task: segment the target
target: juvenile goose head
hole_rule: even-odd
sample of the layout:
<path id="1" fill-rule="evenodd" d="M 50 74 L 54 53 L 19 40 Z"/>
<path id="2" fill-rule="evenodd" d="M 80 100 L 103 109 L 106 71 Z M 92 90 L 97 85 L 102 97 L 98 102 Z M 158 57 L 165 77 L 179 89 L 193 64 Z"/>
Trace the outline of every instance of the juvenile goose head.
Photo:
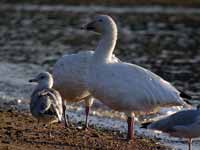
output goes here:
<path id="1" fill-rule="evenodd" d="M 114 21 L 110 16 L 106 15 L 99 15 L 95 17 L 92 21 L 88 23 L 85 27 L 86 30 L 93 31 L 99 33 L 104 34 L 108 33 L 113 32 L 117 33 L 117 27 Z"/>
<path id="2" fill-rule="evenodd" d="M 52 88 L 53 84 L 53 79 L 52 75 L 48 72 L 43 72 L 39 74 L 35 77 L 37 78 L 31 79 L 30 78 L 29 82 L 34 82 L 38 83 L 38 88 L 42 89 L 43 88 Z"/>

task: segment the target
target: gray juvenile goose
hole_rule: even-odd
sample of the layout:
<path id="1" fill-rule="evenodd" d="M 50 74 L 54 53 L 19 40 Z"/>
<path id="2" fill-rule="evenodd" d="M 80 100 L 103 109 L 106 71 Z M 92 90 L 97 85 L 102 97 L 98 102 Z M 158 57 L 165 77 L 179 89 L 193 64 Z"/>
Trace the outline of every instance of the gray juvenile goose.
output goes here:
<path id="1" fill-rule="evenodd" d="M 60 95 L 56 90 L 52 89 L 53 83 L 53 79 L 51 74 L 47 72 L 43 72 L 36 76 L 38 77 L 35 78 L 28 81 L 31 82 L 37 82 L 38 84 L 34 90 L 31 96 L 30 109 L 31 113 L 34 117 L 38 119 L 38 122 L 43 122 L 43 123 L 51 125 L 53 123 L 62 121 L 63 110 L 62 99 Z M 51 131 L 50 134 L 51 136 Z"/>
<path id="2" fill-rule="evenodd" d="M 142 124 L 142 128 L 157 130 L 167 133 L 172 136 L 184 138 L 187 138 L 188 140 L 189 150 L 192 150 L 192 138 L 195 138 L 200 137 L 200 105 L 198 105 L 196 110 L 186 110 L 180 111 L 167 117 L 157 121 L 153 122 L 149 122 Z"/>

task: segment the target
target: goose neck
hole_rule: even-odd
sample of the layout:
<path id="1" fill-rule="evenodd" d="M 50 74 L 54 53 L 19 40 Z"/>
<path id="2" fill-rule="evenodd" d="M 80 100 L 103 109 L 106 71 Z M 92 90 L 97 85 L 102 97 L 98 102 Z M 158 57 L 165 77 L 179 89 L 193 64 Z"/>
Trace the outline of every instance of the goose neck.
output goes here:
<path id="1" fill-rule="evenodd" d="M 110 61 L 112 57 L 113 52 L 116 44 L 117 38 L 117 31 L 113 30 L 111 30 L 111 31 L 104 34 L 103 34 L 101 39 L 99 43 L 98 44 L 97 48 L 95 50 L 94 59 L 95 63 L 106 63 Z"/>

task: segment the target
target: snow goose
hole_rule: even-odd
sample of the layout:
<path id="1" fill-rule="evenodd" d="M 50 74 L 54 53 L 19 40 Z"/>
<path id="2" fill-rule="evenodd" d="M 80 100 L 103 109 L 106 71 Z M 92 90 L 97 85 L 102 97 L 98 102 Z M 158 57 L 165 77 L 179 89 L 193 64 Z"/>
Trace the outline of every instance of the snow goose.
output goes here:
<path id="1" fill-rule="evenodd" d="M 120 111 L 127 113 L 128 131 L 127 139 L 132 139 L 134 134 L 133 132 L 134 118 L 134 112 L 139 111 L 147 111 L 152 109 L 158 106 L 181 105 L 187 105 L 183 100 L 181 96 L 186 96 L 182 94 L 177 90 L 169 83 L 160 77 L 148 70 L 139 66 L 133 64 L 122 62 L 113 62 L 111 58 L 116 44 L 117 38 L 117 27 L 114 21 L 110 16 L 104 15 L 98 15 L 89 23 L 85 26 L 85 30 L 94 31 L 101 34 L 101 39 L 99 42 L 92 59 L 88 70 L 87 81 L 87 85 L 90 92 L 94 97 L 100 100 L 105 104 L 111 108 Z"/>
<path id="2" fill-rule="evenodd" d="M 142 124 L 142 128 L 146 128 L 150 129 L 157 130 L 167 133 L 172 136 L 184 138 L 187 138 L 188 140 L 189 150 L 192 150 L 192 138 L 195 138 L 200 137 L 200 111 L 199 107 L 195 110 L 188 110 L 180 111 L 167 117 L 160 120 L 154 122 L 150 122 Z"/>
<path id="3" fill-rule="evenodd" d="M 51 74 L 47 72 L 43 72 L 36 76 L 38 77 L 35 78 L 28 81 L 31 82 L 37 82 L 38 84 L 34 90 L 31 96 L 30 107 L 31 114 L 36 118 L 38 119 L 38 122 L 42 122 L 46 124 L 50 124 L 50 128 L 51 126 L 51 124 L 55 122 L 61 122 L 62 120 L 63 110 L 62 99 L 60 95 L 56 90 L 52 89 L 53 83 L 53 79 Z"/>
<path id="4" fill-rule="evenodd" d="M 52 72 L 54 80 L 54 88 L 59 91 L 63 99 L 68 103 L 80 102 L 80 101 L 84 100 L 85 102 L 85 109 L 86 117 L 85 126 L 87 129 L 88 125 L 88 116 L 90 109 L 90 108 L 93 103 L 93 98 L 90 94 L 85 83 L 86 76 L 89 65 L 92 57 L 94 53 L 94 51 L 84 51 L 75 54 L 71 54 L 67 55 L 67 54 L 60 58 L 55 64 Z M 114 55 L 112 58 L 113 61 L 119 61 Z M 64 112 L 65 114 L 65 109 Z"/>

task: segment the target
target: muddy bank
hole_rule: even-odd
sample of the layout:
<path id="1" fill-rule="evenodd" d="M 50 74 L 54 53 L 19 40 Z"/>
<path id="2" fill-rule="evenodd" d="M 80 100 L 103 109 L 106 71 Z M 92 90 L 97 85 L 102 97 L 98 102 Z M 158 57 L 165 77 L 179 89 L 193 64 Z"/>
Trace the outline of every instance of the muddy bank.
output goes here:
<path id="1" fill-rule="evenodd" d="M 37 126 L 37 121 L 31 117 L 28 113 L 15 111 L 11 109 L 0 109 L 0 114 L 1 112 L 0 118 L 1 122 L 0 123 L 0 149 L 5 149 L 14 150 L 21 149 L 19 150 L 27 149 L 31 150 L 38 149 L 46 150 L 61 149 L 70 149 L 68 150 L 75 149 L 117 149 L 152 150 L 156 150 L 163 149 L 161 150 L 168 149 L 158 144 L 154 141 L 140 137 L 136 137 L 134 142 L 128 142 L 125 140 L 125 135 L 116 131 L 107 130 L 102 128 L 97 128 L 94 126 L 88 129 L 88 131 L 83 130 L 76 127 L 71 127 L 66 129 L 60 125 L 54 124 L 51 131 L 53 137 L 49 137 L 50 128 L 42 125 Z"/>

